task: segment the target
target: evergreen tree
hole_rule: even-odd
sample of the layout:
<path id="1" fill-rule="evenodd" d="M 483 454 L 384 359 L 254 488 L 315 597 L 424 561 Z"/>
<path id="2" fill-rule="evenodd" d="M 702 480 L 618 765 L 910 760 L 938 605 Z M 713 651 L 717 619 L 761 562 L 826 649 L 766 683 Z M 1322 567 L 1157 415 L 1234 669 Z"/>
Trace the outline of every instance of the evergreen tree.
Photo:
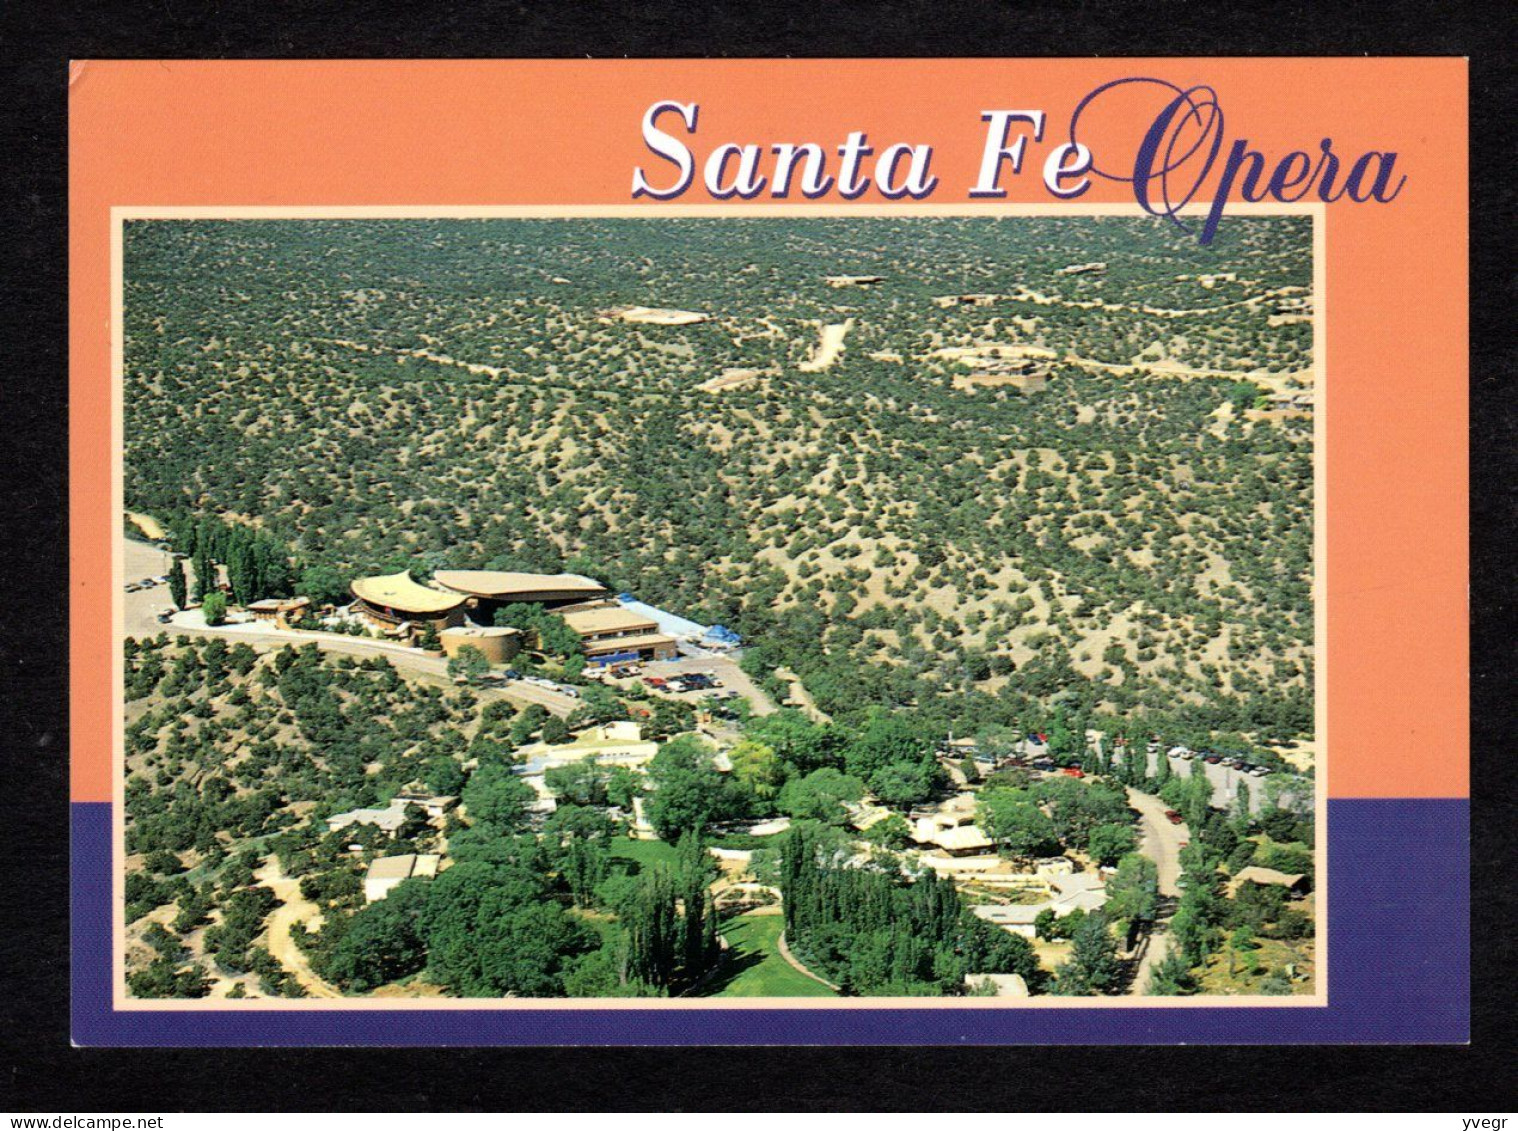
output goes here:
<path id="1" fill-rule="evenodd" d="M 1099 911 L 1087 915 L 1072 937 L 1072 950 L 1070 959 L 1056 974 L 1056 993 L 1069 996 L 1091 996 L 1107 992 L 1114 986 L 1118 973 L 1116 945 L 1109 932 L 1107 918 L 1103 912 Z"/>
<path id="2" fill-rule="evenodd" d="M 182 561 L 176 558 L 170 569 L 168 582 L 172 603 L 182 610 L 187 604 L 188 592 L 188 585 Z"/>
<path id="3" fill-rule="evenodd" d="M 203 533 L 197 540 L 197 548 L 193 561 L 194 576 L 193 595 L 196 601 L 202 601 L 215 587 L 216 567 L 209 548 L 209 541 Z"/>

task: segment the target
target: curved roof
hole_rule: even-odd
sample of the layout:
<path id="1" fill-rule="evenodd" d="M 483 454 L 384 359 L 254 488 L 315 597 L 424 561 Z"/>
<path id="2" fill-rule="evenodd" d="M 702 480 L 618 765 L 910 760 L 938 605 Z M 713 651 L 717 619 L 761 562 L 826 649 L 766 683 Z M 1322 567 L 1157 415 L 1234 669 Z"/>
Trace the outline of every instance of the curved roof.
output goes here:
<path id="1" fill-rule="evenodd" d="M 360 599 L 371 604 L 418 614 L 440 614 L 450 612 L 464 602 L 462 594 L 445 592 L 422 585 L 413 580 L 406 570 L 395 574 L 355 579 L 351 584 L 352 592 Z"/>
<path id="2" fill-rule="evenodd" d="M 433 576 L 438 583 L 458 593 L 491 599 L 523 601 L 583 598 L 605 594 L 608 590 L 598 582 L 584 576 L 571 574 L 543 574 L 479 570 L 438 570 Z"/>

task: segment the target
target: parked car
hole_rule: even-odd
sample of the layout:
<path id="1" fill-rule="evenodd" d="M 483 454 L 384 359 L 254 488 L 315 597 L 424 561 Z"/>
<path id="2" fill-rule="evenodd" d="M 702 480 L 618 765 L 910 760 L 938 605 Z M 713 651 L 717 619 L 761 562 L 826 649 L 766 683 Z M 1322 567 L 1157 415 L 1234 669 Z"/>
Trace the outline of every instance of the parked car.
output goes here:
<path id="1" fill-rule="evenodd" d="M 568 685 L 557 685 L 556 690 L 571 698 L 580 698 L 580 692 L 578 688 Z"/>
<path id="2" fill-rule="evenodd" d="M 173 614 L 173 610 L 167 610 L 157 614 L 156 619 L 159 624 L 167 624 L 172 620 Z"/>
<path id="3" fill-rule="evenodd" d="M 1164 814 L 1167 819 L 1174 825 L 1178 825 L 1182 824 L 1184 820 L 1182 816 L 1178 811 L 1171 809 L 1167 809 Z"/>
<path id="4" fill-rule="evenodd" d="M 1205 763 L 1216 765 L 1222 763 L 1222 758 L 1217 755 L 1209 755 L 1204 758 Z"/>
<path id="5" fill-rule="evenodd" d="M 642 682 L 650 687 L 657 688 L 662 688 L 666 686 L 667 681 L 661 677 L 643 677 Z"/>
<path id="6" fill-rule="evenodd" d="M 506 680 L 519 680 L 523 678 L 520 672 L 514 669 L 508 669 L 501 673 Z"/>
<path id="7" fill-rule="evenodd" d="M 1080 779 L 1086 776 L 1083 770 L 1077 767 L 1066 767 L 1061 770 L 1061 774 L 1074 778 Z"/>

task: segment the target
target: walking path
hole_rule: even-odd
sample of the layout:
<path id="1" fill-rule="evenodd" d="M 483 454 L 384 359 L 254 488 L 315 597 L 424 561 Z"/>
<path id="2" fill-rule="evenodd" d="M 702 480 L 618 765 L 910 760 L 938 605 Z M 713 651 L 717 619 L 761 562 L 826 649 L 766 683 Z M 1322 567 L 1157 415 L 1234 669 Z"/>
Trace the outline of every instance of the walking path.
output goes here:
<path id="1" fill-rule="evenodd" d="M 812 971 L 795 958 L 795 957 L 788 947 L 783 930 L 776 940 L 778 952 L 787 963 L 797 971 L 810 979 L 827 987 L 836 993 L 841 992 L 839 987 Z"/>
<path id="2" fill-rule="evenodd" d="M 299 982 L 311 998 L 338 999 L 341 994 L 313 972 L 307 957 L 291 938 L 291 929 L 296 922 L 303 922 L 310 930 L 320 924 L 321 910 L 300 892 L 298 879 L 285 876 L 276 857 L 271 854 L 255 875 L 262 885 L 271 889 L 282 902 L 267 918 L 268 950 Z"/>

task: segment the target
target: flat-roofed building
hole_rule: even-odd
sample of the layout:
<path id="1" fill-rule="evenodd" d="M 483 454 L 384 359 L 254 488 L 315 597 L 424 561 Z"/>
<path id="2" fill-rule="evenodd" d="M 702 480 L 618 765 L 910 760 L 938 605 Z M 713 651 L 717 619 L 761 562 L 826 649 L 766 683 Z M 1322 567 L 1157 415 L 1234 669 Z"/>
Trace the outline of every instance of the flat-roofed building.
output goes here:
<path id="1" fill-rule="evenodd" d="M 252 602 L 246 607 L 256 622 L 274 623 L 278 627 L 288 627 L 299 620 L 311 606 L 310 598 L 302 596 L 287 598 L 270 598 Z"/>
<path id="2" fill-rule="evenodd" d="M 465 646 L 472 646 L 482 653 L 487 661 L 493 665 L 506 663 L 520 651 L 522 640 L 522 631 L 511 627 L 484 627 L 473 624 L 444 629 L 439 635 L 445 656 L 456 657 Z"/>
<path id="3" fill-rule="evenodd" d="M 438 630 L 462 624 L 465 597 L 458 593 L 418 584 L 406 570 L 395 574 L 354 579 L 351 586 L 357 608 L 364 618 L 386 635 L 407 636 L 429 624 Z"/>
<path id="4" fill-rule="evenodd" d="M 371 903 L 384 899 L 394 887 L 408 879 L 417 877 L 430 878 L 438 873 L 441 856 L 429 854 L 409 854 L 379 858 L 371 862 L 364 879 L 365 902 Z"/>
<path id="5" fill-rule="evenodd" d="M 599 601 L 561 607 L 557 612 L 580 638 L 583 652 L 590 661 L 604 661 L 613 658 L 660 660 L 674 658 L 678 653 L 678 644 L 674 638 L 660 632 L 658 623 L 644 614 L 633 611 L 614 601 Z"/>

